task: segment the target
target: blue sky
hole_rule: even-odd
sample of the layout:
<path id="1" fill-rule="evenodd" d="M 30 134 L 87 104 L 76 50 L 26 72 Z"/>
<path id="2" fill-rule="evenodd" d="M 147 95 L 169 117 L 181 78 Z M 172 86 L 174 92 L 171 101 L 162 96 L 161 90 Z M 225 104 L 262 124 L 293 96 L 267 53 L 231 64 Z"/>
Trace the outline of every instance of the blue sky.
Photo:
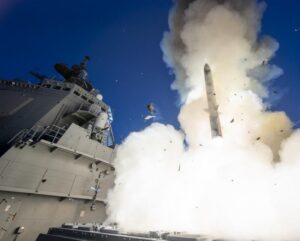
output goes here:
<path id="1" fill-rule="evenodd" d="M 89 75 L 92 82 L 104 94 L 104 99 L 112 108 L 114 116 L 113 128 L 118 143 L 131 132 L 143 129 L 150 122 L 145 122 L 142 116 L 147 115 L 146 104 L 153 101 L 158 106 L 161 116 L 161 122 L 173 124 L 178 127 L 177 119 L 178 109 L 176 105 L 178 95 L 169 89 L 173 79 L 163 61 L 160 43 L 164 31 L 168 29 L 168 13 L 172 4 L 172 0 L 88 0 L 0 0 L 0 78 L 5 79 L 19 78 L 32 80 L 27 71 L 36 70 L 49 76 L 58 76 L 53 69 L 53 64 L 57 62 L 64 62 L 70 65 L 80 61 L 84 55 L 88 55 L 92 58 L 89 66 Z M 279 0 L 273 0 L 268 2 L 268 7 L 263 19 L 262 33 L 270 35 L 279 41 L 280 48 L 273 62 L 283 68 L 285 74 L 274 82 L 275 95 L 283 95 L 272 108 L 276 110 L 285 110 L 295 123 L 300 120 L 300 100 L 299 95 L 300 83 L 298 79 L 300 72 L 300 32 L 294 32 L 294 28 L 300 27 L 300 1 L 296 0 L 283 1 Z"/>

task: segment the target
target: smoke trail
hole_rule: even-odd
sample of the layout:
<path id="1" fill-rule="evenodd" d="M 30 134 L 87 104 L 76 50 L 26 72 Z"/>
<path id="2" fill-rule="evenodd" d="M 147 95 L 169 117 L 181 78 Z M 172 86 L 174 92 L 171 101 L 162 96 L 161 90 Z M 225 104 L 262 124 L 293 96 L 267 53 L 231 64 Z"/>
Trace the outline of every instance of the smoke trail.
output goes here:
<path id="1" fill-rule="evenodd" d="M 261 17 L 266 5 L 252 0 L 197 0 L 193 1 L 177 0 L 169 18 L 170 32 L 165 33 L 162 45 L 165 61 L 175 74 L 176 78 L 171 87 L 181 95 L 182 106 L 179 115 L 181 130 L 176 130 L 172 126 L 155 123 L 141 132 L 130 134 L 118 150 L 115 160 L 116 173 L 115 188 L 109 193 L 108 221 L 117 222 L 123 231 L 148 231 L 153 230 L 178 231 L 208 235 L 219 238 L 270 240 L 300 239 L 300 196 L 298 192 L 300 185 L 300 160 L 299 156 L 300 131 L 292 133 L 290 119 L 282 112 L 268 112 L 261 98 L 268 98 L 268 82 L 282 74 L 282 69 L 268 63 L 280 45 L 270 37 L 258 38 Z M 211 139 L 204 84 L 203 65 L 208 62 L 212 68 L 220 116 L 223 138 Z"/>

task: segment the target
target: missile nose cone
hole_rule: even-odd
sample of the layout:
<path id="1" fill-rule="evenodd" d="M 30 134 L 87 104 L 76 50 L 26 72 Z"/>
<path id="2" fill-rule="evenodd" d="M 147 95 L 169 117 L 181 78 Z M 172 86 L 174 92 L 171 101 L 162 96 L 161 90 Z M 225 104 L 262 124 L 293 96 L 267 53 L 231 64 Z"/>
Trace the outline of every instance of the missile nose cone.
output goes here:
<path id="1" fill-rule="evenodd" d="M 206 72 L 210 72 L 211 71 L 210 66 L 206 63 L 204 67 L 204 71 Z"/>

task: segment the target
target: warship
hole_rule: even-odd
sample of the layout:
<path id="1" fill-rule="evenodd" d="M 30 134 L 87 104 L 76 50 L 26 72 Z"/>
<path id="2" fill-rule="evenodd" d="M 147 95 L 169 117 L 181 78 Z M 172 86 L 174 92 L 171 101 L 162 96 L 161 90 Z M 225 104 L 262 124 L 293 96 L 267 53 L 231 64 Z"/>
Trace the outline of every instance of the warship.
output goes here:
<path id="1" fill-rule="evenodd" d="M 147 233 L 128 233 L 120 232 L 116 224 L 102 225 L 106 218 L 106 197 L 109 189 L 113 187 L 115 178 L 113 162 L 117 146 L 114 139 L 112 128 L 112 116 L 110 106 L 103 102 L 103 98 L 98 90 L 94 88 L 88 78 L 87 63 L 90 58 L 86 56 L 81 63 L 70 68 L 65 64 L 54 64 L 55 70 L 62 76 L 63 80 L 49 78 L 36 72 L 30 73 L 39 80 L 35 84 L 20 80 L 0 80 L 0 99 L 2 103 L 0 109 L 0 241 L 89 241 L 93 240 L 112 241 L 218 241 L 209 237 L 175 232 L 152 231 Z M 210 117 L 212 136 L 221 135 L 217 107 L 210 68 L 206 65 L 204 71 L 206 81 L 207 95 Z"/>
<path id="2" fill-rule="evenodd" d="M 91 222 L 101 222 L 106 218 L 105 211 L 107 190 L 112 187 L 114 178 L 114 170 L 112 162 L 115 151 L 115 143 L 111 126 L 112 118 L 110 107 L 103 100 L 102 96 L 98 90 L 94 88 L 88 79 L 87 64 L 89 57 L 85 57 L 82 62 L 69 68 L 66 64 L 55 64 L 55 69 L 63 78 L 63 80 L 52 79 L 35 72 L 31 72 L 37 79 L 35 84 L 20 80 L 0 80 L 0 98 L 1 102 L 0 111 L 0 211 L 0 241 L 7 241 L 15 240 L 22 241 L 36 240 L 39 234 L 45 232 L 52 226 L 58 226 L 66 222 L 82 223 Z"/>

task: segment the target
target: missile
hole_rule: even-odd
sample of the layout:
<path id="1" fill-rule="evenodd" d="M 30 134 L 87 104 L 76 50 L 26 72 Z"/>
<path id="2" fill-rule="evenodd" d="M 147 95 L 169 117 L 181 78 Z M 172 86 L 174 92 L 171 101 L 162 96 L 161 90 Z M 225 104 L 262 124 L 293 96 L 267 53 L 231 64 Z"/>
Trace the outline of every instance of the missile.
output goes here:
<path id="1" fill-rule="evenodd" d="M 222 133 L 220 123 L 218 110 L 218 106 L 216 100 L 216 94 L 214 88 L 212 75 L 210 67 L 208 64 L 205 64 L 204 69 L 205 82 L 207 99 L 208 106 L 209 120 L 210 118 L 211 133 L 212 137 L 222 136 Z"/>

